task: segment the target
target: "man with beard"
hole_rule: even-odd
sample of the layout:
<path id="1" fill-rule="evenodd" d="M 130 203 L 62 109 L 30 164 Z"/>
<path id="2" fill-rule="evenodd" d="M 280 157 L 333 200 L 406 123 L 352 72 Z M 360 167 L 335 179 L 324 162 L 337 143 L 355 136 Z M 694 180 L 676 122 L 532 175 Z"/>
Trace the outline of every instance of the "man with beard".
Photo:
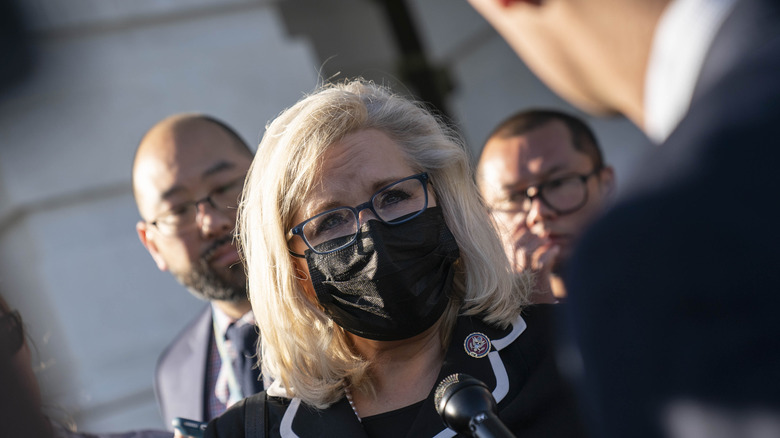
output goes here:
<path id="1" fill-rule="evenodd" d="M 145 134 L 137 149 L 133 166 L 133 189 L 141 219 L 136 226 L 139 237 L 160 270 L 169 272 L 194 295 L 211 303 L 171 344 L 159 359 L 155 379 L 155 389 L 163 418 L 169 428 L 174 416 L 206 421 L 220 414 L 233 403 L 262 389 L 256 359 L 257 332 L 246 291 L 246 276 L 233 240 L 238 201 L 253 154 L 244 141 L 226 124 L 209 116 L 194 114 L 179 114 L 163 119 Z"/>
<path id="2" fill-rule="evenodd" d="M 554 302 L 565 297 L 566 292 L 560 276 L 564 264 L 570 255 L 576 240 L 595 216 L 602 210 L 614 187 L 614 170 L 605 164 L 594 134 L 582 120 L 562 112 L 550 110 L 528 110 L 513 115 L 499 124 L 488 137 L 478 164 L 477 177 L 479 188 L 497 224 L 507 255 L 518 273 L 529 269 L 536 274 L 536 293 L 531 297 L 535 303 Z"/>

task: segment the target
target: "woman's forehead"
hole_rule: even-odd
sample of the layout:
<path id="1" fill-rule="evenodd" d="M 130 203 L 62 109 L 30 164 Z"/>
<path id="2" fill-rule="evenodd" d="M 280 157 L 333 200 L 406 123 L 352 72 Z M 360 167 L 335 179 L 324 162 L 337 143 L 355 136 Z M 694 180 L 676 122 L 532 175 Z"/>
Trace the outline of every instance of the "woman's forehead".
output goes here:
<path id="1" fill-rule="evenodd" d="M 337 206 L 357 204 L 364 202 L 379 189 L 397 180 L 416 173 L 401 150 L 400 146 L 380 131 L 372 130 L 364 130 L 348 135 L 341 140 L 331 145 L 324 155 L 312 188 L 301 200 L 301 214 L 306 215 L 329 205 Z"/>
<path id="2" fill-rule="evenodd" d="M 326 191 L 337 190 L 345 186 L 350 187 L 360 184 L 369 188 L 373 186 L 373 182 L 393 176 L 405 177 L 412 169 L 407 158 L 398 144 L 382 132 L 375 130 L 364 130 L 347 135 L 341 140 L 331 145 L 324 155 L 318 180 L 319 188 Z"/>

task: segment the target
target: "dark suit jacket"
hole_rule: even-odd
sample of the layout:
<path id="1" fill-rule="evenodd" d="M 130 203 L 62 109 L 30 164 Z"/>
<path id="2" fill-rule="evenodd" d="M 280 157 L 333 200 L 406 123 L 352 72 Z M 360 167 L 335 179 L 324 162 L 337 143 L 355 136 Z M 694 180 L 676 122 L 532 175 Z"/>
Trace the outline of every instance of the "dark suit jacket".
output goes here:
<path id="1" fill-rule="evenodd" d="M 208 354 L 213 335 L 211 306 L 207 305 L 203 310 L 171 343 L 162 354 L 158 361 L 155 378 L 155 391 L 157 399 L 165 425 L 172 431 L 171 421 L 175 417 L 182 417 L 200 421 L 208 420 L 206 410 L 206 378 Z"/>
<path id="2" fill-rule="evenodd" d="M 553 359 L 552 318 L 553 307 L 549 305 L 537 305 L 526 309 L 514 325 L 504 330 L 489 326 L 476 317 L 459 317 L 438 381 L 454 373 L 466 373 L 486 383 L 497 400 L 500 418 L 520 438 L 563 438 L 584 436 L 573 398 L 568 386 L 562 381 Z M 345 398 L 323 411 L 318 411 L 296 399 L 268 397 L 268 422 L 271 437 L 290 436 L 327 438 L 367 437 Z M 434 408 L 434 391 L 432 390 L 411 426 L 408 437 L 453 437 L 456 433 L 446 428 Z M 209 438 L 245 438 L 244 429 L 246 398 L 209 424 L 205 436 Z M 484 333 L 491 341 L 490 353 L 481 359 L 467 355 L 463 341 L 474 332 Z M 263 392 L 253 397 L 264 397 Z"/>
<path id="3" fill-rule="evenodd" d="M 583 394 L 602 437 L 660 437 L 663 413 L 669 402 L 685 398 L 735 409 L 751 406 L 780 406 L 780 316 L 780 152 L 780 3 L 775 0 L 741 0 L 725 22 L 708 53 L 689 112 L 666 142 L 652 153 L 629 186 L 627 194 L 584 237 L 569 266 L 567 281 L 570 293 L 569 326 L 584 359 Z"/>

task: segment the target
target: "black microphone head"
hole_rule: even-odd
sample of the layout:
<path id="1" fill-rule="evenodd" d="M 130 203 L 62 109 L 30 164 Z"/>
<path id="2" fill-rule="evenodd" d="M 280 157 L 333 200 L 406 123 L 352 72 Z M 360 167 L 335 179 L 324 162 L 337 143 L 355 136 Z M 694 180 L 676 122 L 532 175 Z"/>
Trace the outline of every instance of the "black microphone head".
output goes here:
<path id="1" fill-rule="evenodd" d="M 486 384 L 466 374 L 459 373 L 448 376 L 437 385 L 434 396 L 435 408 L 447 426 L 456 432 L 470 434 L 469 423 L 472 418 L 481 413 L 491 412 L 495 413 L 497 409 L 495 400 Z"/>
<path id="2" fill-rule="evenodd" d="M 445 392 L 449 392 L 451 387 L 456 384 L 464 377 L 468 378 L 469 376 L 465 374 L 456 373 L 448 376 L 441 381 L 437 386 L 434 395 L 434 404 L 437 411 L 441 416 L 443 412 L 443 408 L 447 403 L 441 404 L 441 402 L 444 397 Z"/>

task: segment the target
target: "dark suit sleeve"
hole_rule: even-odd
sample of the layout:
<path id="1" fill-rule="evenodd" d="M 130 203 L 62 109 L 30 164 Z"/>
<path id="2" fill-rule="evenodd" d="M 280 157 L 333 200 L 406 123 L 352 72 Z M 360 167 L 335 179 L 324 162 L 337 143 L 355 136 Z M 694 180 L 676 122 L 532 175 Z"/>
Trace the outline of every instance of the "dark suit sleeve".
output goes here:
<path id="1" fill-rule="evenodd" d="M 578 253 L 570 266 L 568 281 L 570 290 L 568 308 L 570 333 L 580 351 L 585 366 L 584 375 L 579 376 L 580 392 L 586 417 L 600 419 L 606 415 L 614 419 L 619 414 L 626 424 L 638 424 L 640 420 L 631 416 L 645 410 L 619 405 L 618 400 L 626 404 L 656 404 L 658 400 L 650 400 L 651 390 L 667 373 L 663 368 L 669 365 L 669 357 L 672 353 L 653 335 L 660 334 L 662 322 L 670 316 L 662 309 L 664 300 L 673 299 L 666 293 L 670 290 L 665 283 L 670 272 L 663 268 L 665 262 L 675 263 L 671 243 L 664 239 L 642 221 L 663 221 L 652 214 L 655 210 L 652 205 L 630 207 L 631 213 L 614 212 L 601 222 L 581 244 Z M 661 436 L 660 431 L 643 429 L 627 435 L 637 438 Z M 597 430 L 602 431 L 605 425 L 596 423 Z"/>
<path id="2" fill-rule="evenodd" d="M 780 304 L 780 216 L 778 163 L 780 156 L 780 38 L 761 45 L 752 57 L 743 57 L 742 63 L 696 102 L 673 135 L 647 161 L 628 195 L 583 237 L 567 271 L 569 328 L 585 364 L 580 386 L 591 417 L 600 419 L 601 437 L 661 437 L 662 417 L 670 402 L 687 399 L 732 408 L 780 405 L 780 349 L 775 347 L 780 321 L 776 314 Z"/>

